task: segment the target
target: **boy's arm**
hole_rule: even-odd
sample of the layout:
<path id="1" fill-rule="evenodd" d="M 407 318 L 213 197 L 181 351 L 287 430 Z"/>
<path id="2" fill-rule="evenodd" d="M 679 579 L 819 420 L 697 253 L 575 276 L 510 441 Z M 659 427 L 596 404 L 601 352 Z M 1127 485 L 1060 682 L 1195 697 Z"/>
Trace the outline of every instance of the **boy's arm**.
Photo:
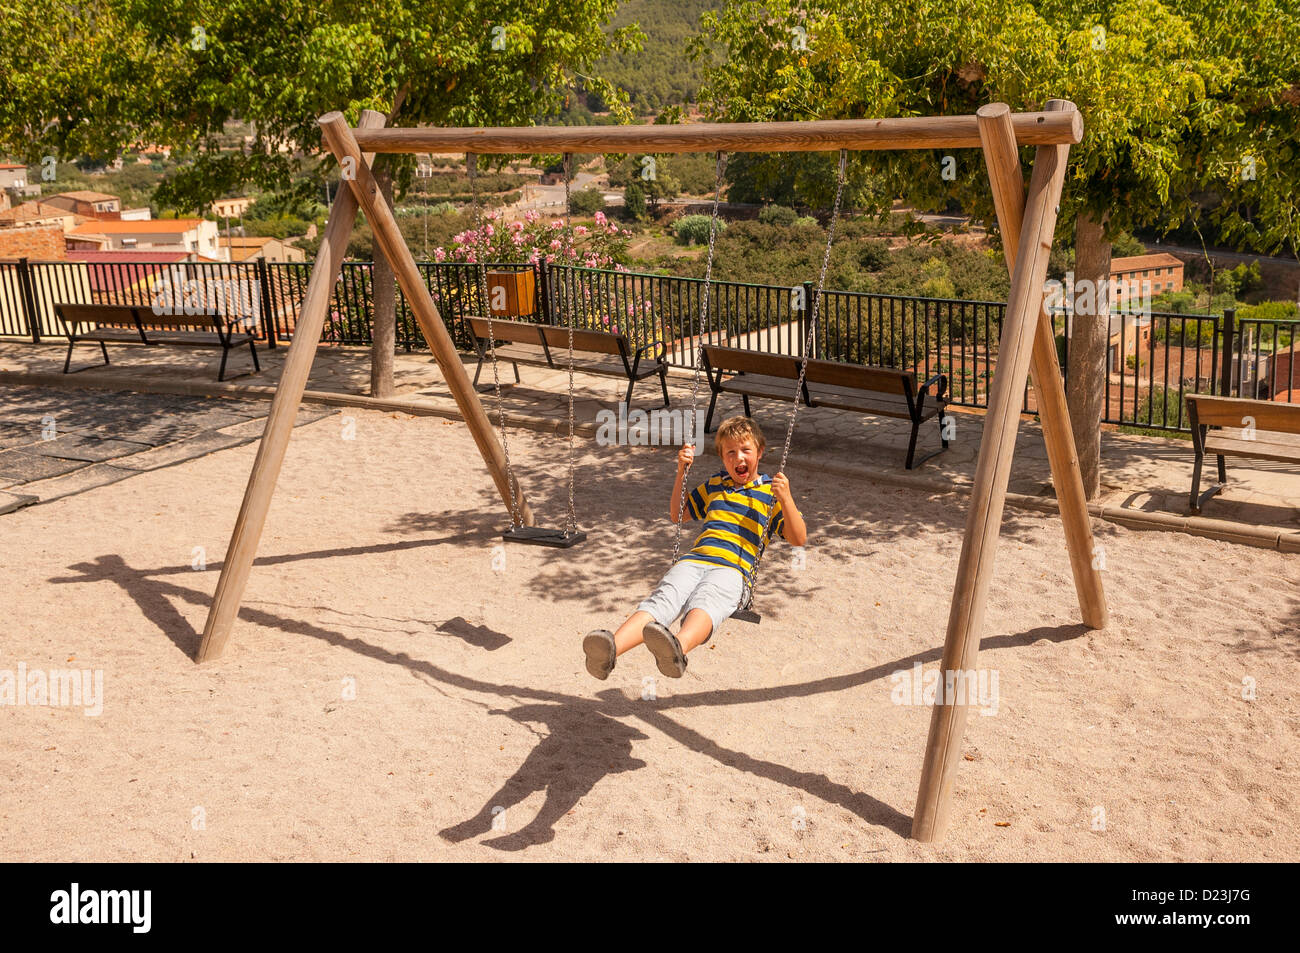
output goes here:
<path id="1" fill-rule="evenodd" d="M 773 492 L 781 506 L 783 523 L 781 536 L 794 546 L 805 546 L 807 537 L 806 525 L 791 495 L 788 478 L 782 473 L 777 473 L 772 480 Z"/>

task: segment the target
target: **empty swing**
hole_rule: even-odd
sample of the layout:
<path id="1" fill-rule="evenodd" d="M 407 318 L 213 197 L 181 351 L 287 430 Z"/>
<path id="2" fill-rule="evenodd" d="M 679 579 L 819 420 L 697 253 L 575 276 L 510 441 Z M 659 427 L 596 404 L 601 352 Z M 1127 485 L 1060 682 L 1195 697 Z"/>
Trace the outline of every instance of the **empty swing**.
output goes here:
<path id="1" fill-rule="evenodd" d="M 511 525 L 502 535 L 503 540 L 519 544 L 569 548 L 585 540 L 588 535 L 577 527 L 574 486 L 575 479 L 574 420 L 574 368 L 573 329 L 571 309 L 565 307 L 568 336 L 568 518 L 564 529 L 524 525 L 515 494 L 516 483 L 509 451 L 507 418 L 502 398 L 493 324 L 492 306 L 487 292 L 485 250 L 483 239 L 482 212 L 477 189 L 477 155 L 469 152 L 466 157 L 475 215 L 475 228 L 478 262 L 475 270 L 481 300 L 484 304 L 495 395 L 508 489 Z M 567 214 L 569 203 L 569 175 L 571 155 L 566 152 L 564 159 L 565 210 Z"/>
<path id="2" fill-rule="evenodd" d="M 820 305 L 841 204 L 846 175 L 847 150 L 840 149 L 836 192 L 818 284 L 813 298 L 812 311 L 803 345 L 803 352 L 780 462 L 776 472 L 784 472 L 788 459 L 809 359 L 814 345 Z M 698 394 L 702 353 L 700 342 L 708 332 L 709 298 L 721 185 L 726 164 L 726 155 L 719 151 L 716 164 L 715 196 L 711 216 L 705 278 L 701 296 L 700 330 L 693 353 L 694 363 L 690 411 L 684 437 L 687 442 L 695 443 L 693 431 L 698 417 Z M 753 569 L 748 576 L 740 604 L 730 618 L 758 625 L 762 617 L 753 609 L 754 593 L 760 566 L 771 534 L 770 528 L 771 510 L 761 531 Z M 687 481 L 683 478 L 675 532 L 673 556 L 670 565 L 676 563 L 680 555 L 682 526 L 685 509 Z"/>

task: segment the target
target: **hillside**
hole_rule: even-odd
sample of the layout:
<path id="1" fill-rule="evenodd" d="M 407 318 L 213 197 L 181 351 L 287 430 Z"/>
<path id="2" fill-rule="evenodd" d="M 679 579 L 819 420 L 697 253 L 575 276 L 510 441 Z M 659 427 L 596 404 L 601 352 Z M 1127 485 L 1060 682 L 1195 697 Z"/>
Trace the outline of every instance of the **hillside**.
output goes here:
<path id="1" fill-rule="evenodd" d="M 643 51 L 613 54 L 600 61 L 596 69 L 597 73 L 629 92 L 634 109 L 642 113 L 655 113 L 667 105 L 696 101 L 702 77 L 699 63 L 690 61 L 686 53 L 687 44 L 698 32 L 698 20 L 703 11 L 722 7 L 721 0 L 628 0 L 614 17 L 610 26 L 617 28 L 637 23 L 646 37 Z"/>

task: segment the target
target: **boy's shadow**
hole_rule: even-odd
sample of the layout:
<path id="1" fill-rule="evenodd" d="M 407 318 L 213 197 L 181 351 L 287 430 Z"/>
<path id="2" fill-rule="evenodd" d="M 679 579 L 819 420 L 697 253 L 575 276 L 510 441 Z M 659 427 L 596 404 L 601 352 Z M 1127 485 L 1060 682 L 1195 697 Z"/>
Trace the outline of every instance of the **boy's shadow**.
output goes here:
<path id="1" fill-rule="evenodd" d="M 500 850 L 519 850 L 555 839 L 554 825 L 605 776 L 646 767 L 645 761 L 632 757 L 632 741 L 649 739 L 645 734 L 587 706 L 540 703 L 507 710 L 494 709 L 489 714 L 503 714 L 520 723 L 539 722 L 551 728 L 510 778 L 487 800 L 478 815 L 440 831 L 443 838 L 457 843 L 491 831 L 498 814 L 503 818 L 497 823 L 508 825 L 508 811 L 536 791 L 546 790 L 546 798 L 536 816 L 521 829 L 481 842 Z"/>

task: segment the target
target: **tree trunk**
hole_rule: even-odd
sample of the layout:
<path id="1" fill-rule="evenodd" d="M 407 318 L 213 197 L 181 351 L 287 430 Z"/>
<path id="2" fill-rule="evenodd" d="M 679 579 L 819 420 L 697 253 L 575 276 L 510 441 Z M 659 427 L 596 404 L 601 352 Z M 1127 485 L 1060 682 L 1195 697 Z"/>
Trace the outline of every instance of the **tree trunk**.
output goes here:
<path id="1" fill-rule="evenodd" d="M 1074 305 L 1068 357 L 1067 400 L 1086 498 L 1094 500 L 1100 491 L 1100 426 L 1108 378 L 1106 359 L 1109 340 L 1109 300 L 1111 260 L 1111 242 L 1105 239 L 1105 219 L 1096 219 L 1088 211 L 1081 211 L 1076 222 L 1076 251 Z"/>
<path id="2" fill-rule="evenodd" d="M 396 282 L 392 267 L 380 252 L 376 242 L 372 279 L 373 327 L 370 395 L 374 397 L 391 397 L 394 393 L 393 365 L 395 349 L 396 300 Z M 389 155 L 380 155 L 376 160 L 374 170 L 375 179 L 383 198 L 391 208 L 393 199 L 393 181 Z"/>

